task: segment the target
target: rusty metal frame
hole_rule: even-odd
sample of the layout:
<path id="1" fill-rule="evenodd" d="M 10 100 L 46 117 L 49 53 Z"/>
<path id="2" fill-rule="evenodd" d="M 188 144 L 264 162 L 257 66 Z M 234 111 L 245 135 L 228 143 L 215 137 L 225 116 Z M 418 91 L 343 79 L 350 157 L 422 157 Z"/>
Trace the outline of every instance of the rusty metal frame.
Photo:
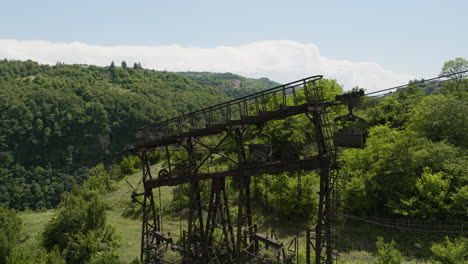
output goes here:
<path id="1" fill-rule="evenodd" d="M 225 178 L 218 178 L 212 180 L 211 190 L 207 217 L 205 241 L 204 251 L 208 252 L 213 251 L 219 251 L 214 243 L 215 237 L 215 230 L 218 228 L 222 229 L 222 237 L 219 244 L 226 249 L 227 253 L 225 256 L 217 256 L 226 262 L 233 262 L 235 258 L 235 242 L 233 226 L 230 214 L 228 196 L 226 192 Z"/>
<path id="2" fill-rule="evenodd" d="M 167 242 L 156 235 L 161 229 L 161 221 L 154 208 L 153 188 L 186 184 L 190 184 L 188 231 L 182 234 L 183 247 L 182 251 L 184 263 L 211 263 L 213 259 L 220 260 L 215 251 L 218 244 L 224 245 L 228 253 L 222 263 L 229 262 L 245 263 L 245 259 L 259 250 L 258 240 L 254 238 L 250 190 L 250 177 L 255 175 L 280 173 L 287 171 L 320 169 L 320 185 L 318 221 L 313 230 L 308 229 L 306 246 L 307 264 L 312 263 L 311 250 L 315 251 L 315 264 L 324 263 L 331 264 L 334 260 L 333 239 L 334 205 L 334 189 L 337 184 L 336 159 L 332 138 L 331 123 L 328 119 L 327 108 L 340 103 L 325 102 L 321 88 L 316 84 L 323 76 L 317 75 L 224 103 L 136 130 L 136 143 L 129 149 L 142 159 L 145 192 L 141 258 L 144 263 L 164 263 L 164 259 L 154 249 Z M 273 120 L 278 120 L 299 114 L 306 114 L 315 127 L 316 140 L 319 151 L 318 156 L 294 160 L 270 161 L 260 164 L 247 164 L 245 141 L 247 129 L 252 125 L 258 126 Z M 169 178 L 152 178 L 146 153 L 159 147 L 165 147 L 169 168 Z M 239 183 L 237 227 L 235 231 L 229 215 L 229 207 L 225 184 L 225 177 L 236 177 Z M 170 152 L 167 148 L 171 145 L 182 146 L 187 153 L 187 165 L 183 175 L 174 175 L 171 165 Z M 203 165 L 214 153 L 238 165 L 237 168 L 219 172 L 199 172 Z M 201 198 L 200 181 L 211 180 L 210 197 L 205 227 Z M 219 150 L 227 138 L 233 138 L 236 146 L 237 160 L 226 155 Z M 226 133 L 214 148 L 202 142 L 202 137 Z M 208 150 L 208 154 L 197 161 L 195 144 Z M 219 244 L 213 243 L 216 239 L 214 233 L 217 226 L 222 227 L 222 237 Z M 277 252 L 278 260 L 285 261 L 284 247 Z M 300 100 L 297 94 L 297 90 L 304 90 L 304 99 Z M 289 249 L 294 243 L 297 252 L 297 242 L 287 243 Z M 272 106 L 267 105 L 272 101 Z"/>

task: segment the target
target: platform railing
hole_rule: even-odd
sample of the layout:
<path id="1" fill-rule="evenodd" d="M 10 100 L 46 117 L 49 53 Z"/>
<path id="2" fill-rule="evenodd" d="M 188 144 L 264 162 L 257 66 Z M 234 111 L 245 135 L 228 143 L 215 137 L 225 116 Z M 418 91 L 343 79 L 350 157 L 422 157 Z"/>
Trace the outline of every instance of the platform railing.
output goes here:
<path id="1" fill-rule="evenodd" d="M 322 75 L 316 75 L 272 88 L 243 97 L 226 102 L 161 122 L 144 127 L 135 130 L 135 137 L 138 143 L 142 143 L 158 141 L 168 137 L 175 137 L 199 129 L 204 129 L 218 125 L 227 124 L 231 121 L 257 116 L 269 111 L 277 111 L 288 106 L 294 106 L 307 101 L 312 101 L 316 98 L 320 98 L 315 88 L 310 88 L 304 89 L 304 87 L 316 87 L 316 82 L 322 78 Z M 305 90 L 299 97 L 298 90 Z"/>

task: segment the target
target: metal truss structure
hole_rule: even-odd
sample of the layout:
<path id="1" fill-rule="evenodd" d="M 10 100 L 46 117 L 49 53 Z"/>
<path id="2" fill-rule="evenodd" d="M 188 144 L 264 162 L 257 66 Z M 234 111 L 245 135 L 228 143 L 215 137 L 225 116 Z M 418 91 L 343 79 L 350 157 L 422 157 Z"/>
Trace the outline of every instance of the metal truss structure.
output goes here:
<path id="1" fill-rule="evenodd" d="M 325 100 L 320 83 L 321 75 L 317 75 L 280 86 L 136 130 L 137 142 L 129 149 L 142 160 L 144 193 L 132 196 L 143 195 L 143 216 L 141 250 L 141 260 L 146 263 L 253 263 L 257 259 L 271 263 L 294 263 L 294 255 L 297 251 L 297 236 L 285 243 L 278 240 L 273 232 L 269 234 L 259 233 L 253 221 L 250 189 L 252 176 L 266 174 L 276 174 L 301 170 L 319 170 L 320 185 L 317 221 L 315 226 L 307 230 L 307 263 L 333 263 L 336 258 L 334 249 L 333 232 L 337 204 L 335 191 L 338 183 L 335 148 L 333 142 L 333 125 L 328 116 L 328 107 L 342 103 L 336 101 L 330 102 Z M 260 128 L 270 121 L 283 119 L 300 114 L 306 115 L 313 125 L 318 154 L 314 156 L 299 158 L 299 156 L 285 157 L 275 161 L 271 157 L 271 147 L 266 144 L 248 144 L 252 139 L 252 130 Z M 162 221 L 156 209 L 152 190 L 164 186 L 179 186 L 189 184 L 188 226 L 176 244 L 171 235 L 162 232 Z M 154 151 L 163 148 L 165 148 L 168 167 L 160 170 L 157 177 L 152 177 L 148 156 Z M 237 216 L 231 216 L 225 179 L 230 176 L 238 183 Z M 222 171 L 209 171 L 208 163 L 214 155 L 226 160 L 230 164 L 229 168 Z M 211 181 L 208 201 L 202 201 L 202 191 L 201 184 L 205 181 Z M 176 261 L 170 261 L 165 258 L 165 253 L 170 250 L 179 252 L 181 258 Z M 185 158 L 177 160 L 172 157 L 169 147 L 184 153 Z M 272 256 L 262 257 L 260 253 L 263 247 L 273 251 Z M 210 137 L 210 145 L 203 140 Z"/>

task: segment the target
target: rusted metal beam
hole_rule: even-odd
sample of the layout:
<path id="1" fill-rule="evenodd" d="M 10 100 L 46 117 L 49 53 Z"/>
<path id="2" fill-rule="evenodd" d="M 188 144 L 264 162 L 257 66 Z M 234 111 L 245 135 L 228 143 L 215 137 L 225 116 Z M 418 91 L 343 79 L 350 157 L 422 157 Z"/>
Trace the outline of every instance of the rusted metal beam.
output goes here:
<path id="1" fill-rule="evenodd" d="M 253 239 L 264 243 L 277 249 L 283 247 L 283 243 L 280 241 L 274 238 L 261 233 L 256 233 L 253 235 Z"/>
<path id="2" fill-rule="evenodd" d="M 290 116 L 292 116 L 307 112 L 312 109 L 323 108 L 329 106 L 329 103 L 321 102 L 309 102 L 301 105 L 293 106 L 285 106 L 276 111 L 261 112 L 262 114 L 238 120 L 230 120 L 225 122 L 225 123 L 213 125 L 208 125 L 204 128 L 186 131 L 176 135 L 158 137 L 152 140 L 149 140 L 135 144 L 129 148 L 133 152 L 138 152 L 159 147 L 176 144 L 183 139 L 191 137 L 195 138 L 218 134 L 224 131 L 237 128 L 245 128 L 251 125 L 266 123 L 266 122 L 274 120 L 280 120 Z"/>
<path id="3" fill-rule="evenodd" d="M 145 188 L 155 188 L 163 186 L 173 186 L 191 182 L 191 180 L 196 181 L 211 179 L 228 177 L 251 176 L 266 174 L 278 174 L 284 172 L 293 172 L 299 170 L 315 170 L 320 168 L 320 157 L 312 157 L 298 160 L 278 161 L 274 161 L 261 164 L 254 164 L 246 165 L 241 170 L 240 168 L 228 170 L 220 172 L 204 173 L 199 173 L 190 177 L 191 176 L 175 176 L 171 178 L 167 178 L 157 179 L 155 178 L 147 180 L 144 183 Z"/>

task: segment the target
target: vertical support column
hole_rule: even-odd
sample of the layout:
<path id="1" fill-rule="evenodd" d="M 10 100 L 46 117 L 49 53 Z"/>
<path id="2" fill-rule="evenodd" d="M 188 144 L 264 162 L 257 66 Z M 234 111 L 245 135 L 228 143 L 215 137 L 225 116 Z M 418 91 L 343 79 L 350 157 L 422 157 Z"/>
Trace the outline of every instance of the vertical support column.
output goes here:
<path id="1" fill-rule="evenodd" d="M 153 263 L 157 257 L 157 253 L 156 249 L 158 245 L 162 242 L 155 236 L 155 232 L 159 232 L 161 228 L 161 225 L 159 217 L 156 212 L 153 193 L 151 188 L 145 188 L 144 195 L 143 208 L 142 231 L 141 247 L 140 258 L 143 263 Z M 143 170 L 143 183 L 147 180 L 152 178 L 150 165 L 148 159 L 148 152 L 142 152 L 139 156 L 142 162 Z"/>
<path id="2" fill-rule="evenodd" d="M 329 164 L 327 159 L 323 158 L 321 162 L 320 177 L 319 207 L 315 238 L 316 238 L 315 251 L 316 251 L 315 262 L 317 264 L 323 263 L 332 264 L 332 244 L 331 237 L 332 235 L 331 230 L 330 213 L 331 215 L 330 200 L 330 189 Z M 323 250 L 325 247 L 325 252 Z"/>
<path id="3" fill-rule="evenodd" d="M 309 228 L 307 228 L 306 233 L 306 264 L 311 264 L 311 255 L 310 257 L 311 249 L 311 229 Z"/>
<path id="4" fill-rule="evenodd" d="M 219 259 L 224 262 L 231 262 L 236 257 L 234 256 L 235 250 L 234 233 L 230 215 L 227 194 L 225 188 L 225 178 L 212 179 L 212 182 L 207 220 L 204 251 L 209 252 L 218 250 L 212 248 L 218 245 L 223 245 L 227 252 L 227 256 L 218 256 Z M 216 227 L 222 229 L 222 237 L 215 246 L 213 242 L 214 240 Z"/>
<path id="5" fill-rule="evenodd" d="M 203 217 L 201 199 L 200 187 L 198 181 L 190 181 L 190 194 L 189 215 L 188 228 L 185 252 L 185 262 L 190 262 L 201 257 L 202 254 L 204 258 L 207 252 L 204 252 L 202 247 L 205 243 L 203 221 Z M 196 166 L 194 145 L 190 137 L 187 141 L 188 166 L 186 171 L 189 177 L 193 177 L 196 173 L 195 170 Z"/>
<path id="6" fill-rule="evenodd" d="M 312 118 L 311 120 L 314 124 L 316 135 L 317 146 L 319 151 L 319 156 L 321 161 L 321 167 L 319 175 L 320 177 L 320 185 L 318 211 L 318 217 L 315 232 L 315 264 L 319 264 L 323 263 L 330 264 L 333 262 L 332 219 L 331 196 L 331 183 L 330 185 L 331 175 L 331 150 L 329 145 L 327 136 L 324 132 L 323 115 L 325 115 L 325 107 L 315 107 L 312 111 Z M 308 263 L 311 263 L 308 258 Z"/>
<path id="7" fill-rule="evenodd" d="M 247 230 L 244 228 L 252 228 L 252 215 L 250 199 L 250 177 L 246 176 L 243 176 L 242 169 L 246 162 L 246 157 L 245 153 L 243 140 L 243 136 L 240 129 L 235 129 L 235 137 L 238 150 L 238 159 L 241 173 L 240 178 L 239 189 L 238 206 L 237 229 L 236 251 L 236 255 L 238 263 L 242 263 L 241 257 L 242 251 L 248 244 L 251 234 L 251 230 Z M 243 238 L 244 230 L 248 234 Z"/>

